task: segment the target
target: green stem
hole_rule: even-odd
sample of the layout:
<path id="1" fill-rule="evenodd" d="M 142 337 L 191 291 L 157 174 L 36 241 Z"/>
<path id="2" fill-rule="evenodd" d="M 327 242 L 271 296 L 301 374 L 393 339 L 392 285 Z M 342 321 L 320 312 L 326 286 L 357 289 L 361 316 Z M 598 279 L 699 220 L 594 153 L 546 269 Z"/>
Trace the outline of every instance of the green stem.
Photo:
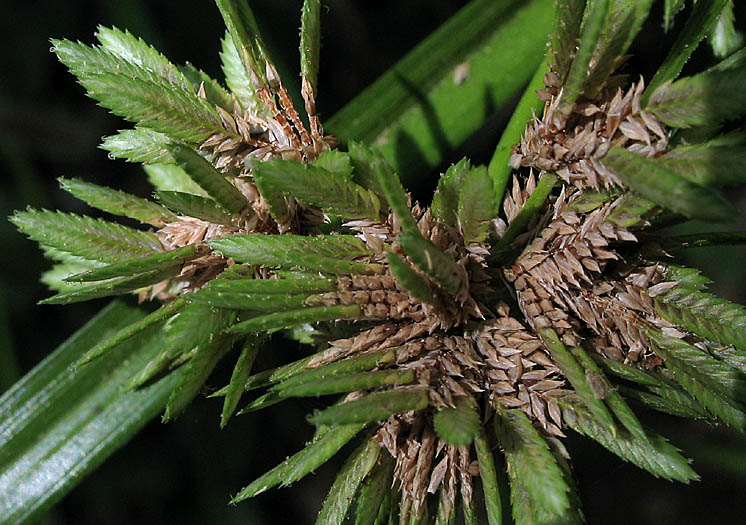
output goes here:
<path id="1" fill-rule="evenodd" d="M 542 111 L 544 104 L 536 95 L 536 90 L 544 88 L 544 76 L 548 69 L 546 57 L 532 77 L 502 134 L 488 167 L 488 173 L 492 179 L 497 203 L 501 203 L 512 169 L 509 165 L 509 160 L 512 153 L 513 145 L 519 143 L 527 124 L 533 115 Z"/>

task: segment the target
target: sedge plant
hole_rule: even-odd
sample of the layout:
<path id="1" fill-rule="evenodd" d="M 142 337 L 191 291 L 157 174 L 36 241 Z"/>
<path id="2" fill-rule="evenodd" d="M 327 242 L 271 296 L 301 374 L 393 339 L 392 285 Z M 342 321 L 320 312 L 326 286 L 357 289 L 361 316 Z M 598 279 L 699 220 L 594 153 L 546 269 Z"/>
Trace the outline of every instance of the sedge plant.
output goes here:
<path id="1" fill-rule="evenodd" d="M 90 432 L 89 451 L 110 440 L 112 450 L 160 411 L 167 422 L 186 412 L 221 360 L 233 363 L 230 381 L 210 395 L 223 401 L 219 423 L 295 398 L 323 398 L 325 406 L 308 415 L 316 433 L 306 447 L 236 491 L 230 501 L 235 504 L 306 477 L 338 453 L 347 456 L 315 520 L 318 524 L 354 523 L 583 523 L 584 517 L 563 437 L 578 432 L 654 476 L 686 483 L 699 478 L 678 448 L 637 418 L 642 409 L 746 429 L 746 309 L 707 292 L 708 279 L 676 258 L 687 247 L 744 242 L 741 231 L 672 236 L 664 228 L 686 220 L 727 221 L 738 213 L 717 189 L 746 181 L 746 135 L 739 127 L 746 112 L 746 55 L 733 24 L 733 3 L 727 0 L 696 1 L 656 74 L 644 79 L 626 64 L 628 50 L 655 6 L 652 0 L 533 1 L 524 3 L 474 1 L 405 61 L 429 98 L 425 104 L 385 77 L 326 123 L 317 112 L 321 1 L 305 0 L 301 12 L 299 97 L 286 90 L 246 0 L 216 0 L 227 29 L 221 51 L 224 78 L 218 81 L 191 65 L 179 66 L 127 30 L 100 27 L 95 45 L 53 39 L 53 51 L 95 102 L 132 124 L 101 144 L 113 159 L 141 163 L 155 193 L 148 199 L 78 179 L 59 179 L 62 189 L 101 211 L 139 221 L 140 227 L 58 211 L 27 209 L 10 220 L 56 263 L 43 279 L 55 293 L 41 302 L 56 305 L 126 294 L 157 308 L 146 311 L 115 302 L 69 343 L 2 397 L 1 484 L 7 491 L 3 520 L 28 520 L 76 482 L 75 463 L 54 469 L 54 489 L 21 481 L 48 468 L 47 459 L 71 459 L 70 440 Z M 448 141 L 463 141 L 485 120 L 470 82 L 495 91 L 505 103 L 528 83 L 486 167 L 461 158 L 441 173 L 430 202 L 415 202 L 402 183 L 412 171 L 443 160 L 426 127 L 459 96 L 466 111 L 444 115 Z M 255 360 L 285 338 L 299 340 L 307 351 L 277 368 L 256 369 Z M 513 62 L 489 51 L 521 27 L 522 16 L 537 23 Z M 704 70 L 680 75 L 685 62 L 706 37 L 720 60 Z M 467 30 L 448 66 L 427 58 L 433 42 Z M 29 439 L 41 431 L 45 413 L 58 420 L 49 446 Z M 661 23 L 668 29 L 684 1 L 665 0 Z M 87 402 L 109 407 L 93 414 Z M 96 422 L 110 433 L 88 431 Z M 113 379 L 101 385 L 103 370 Z"/>

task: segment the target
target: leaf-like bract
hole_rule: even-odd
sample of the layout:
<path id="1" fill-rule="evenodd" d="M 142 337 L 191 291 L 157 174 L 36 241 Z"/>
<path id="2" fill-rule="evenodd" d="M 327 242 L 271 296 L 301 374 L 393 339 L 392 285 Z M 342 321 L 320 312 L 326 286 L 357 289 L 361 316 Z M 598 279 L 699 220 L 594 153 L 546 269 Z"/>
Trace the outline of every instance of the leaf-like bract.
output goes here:
<path id="1" fill-rule="evenodd" d="M 140 38 L 134 36 L 127 30 L 123 31 L 115 27 L 110 28 L 99 26 L 96 35 L 103 48 L 115 55 L 140 68 L 154 73 L 169 83 L 179 86 L 185 89 L 190 87 L 190 81 L 165 56 Z"/>
<path id="2" fill-rule="evenodd" d="M 316 439 L 302 450 L 284 461 L 240 491 L 230 502 L 236 503 L 259 494 L 276 486 L 288 486 L 316 469 L 334 455 L 365 426 L 360 424 L 353 424 L 334 427 Z"/>
<path id="3" fill-rule="evenodd" d="M 633 2 L 626 0 L 609 0 L 608 10 L 599 41 L 592 60 L 593 67 L 586 78 L 584 85 L 584 95 L 590 98 L 594 97 L 603 87 L 608 79 L 610 74 L 619 66 L 620 58 L 626 54 L 630 45 L 641 29 L 653 4 L 653 0 L 637 0 Z"/>
<path id="4" fill-rule="evenodd" d="M 222 408 L 220 426 L 224 428 L 237 406 L 244 391 L 244 385 L 251 372 L 253 364 L 260 348 L 265 339 L 264 337 L 258 334 L 250 334 L 245 341 L 238 359 L 234 367 L 229 383 L 226 388 L 224 403 Z"/>
<path id="5" fill-rule="evenodd" d="M 454 407 L 445 407 L 436 412 L 433 418 L 433 426 L 439 438 L 450 444 L 458 446 L 463 446 L 471 444 L 481 427 L 481 419 L 476 406 L 470 398 L 462 396 L 454 397 Z"/>
<path id="6" fill-rule="evenodd" d="M 164 305 L 137 321 L 124 327 L 110 337 L 104 339 L 88 351 L 75 363 L 75 367 L 84 365 L 110 351 L 111 349 L 133 337 L 147 328 L 171 317 L 187 304 L 183 298 L 179 298 Z"/>
<path id="7" fill-rule="evenodd" d="M 676 78 L 691 55 L 698 46 L 700 42 L 715 26 L 721 13 L 730 0 L 712 0 L 705 2 L 696 2 L 686 23 L 670 50 L 664 62 L 656 72 L 647 89 L 648 93 L 652 93 L 659 87 Z"/>
<path id="8" fill-rule="evenodd" d="M 564 420 L 570 428 L 594 440 L 624 460 L 634 464 L 657 477 L 684 482 L 699 479 L 698 475 L 692 470 L 687 459 L 682 456 L 676 448 L 669 443 L 661 436 L 648 431 L 648 440 L 640 440 L 627 433 L 612 434 L 605 426 L 601 425 L 579 401 L 574 402 L 568 398 L 560 402 Z"/>
<path id="9" fill-rule="evenodd" d="M 652 329 L 648 333 L 655 351 L 664 361 L 673 374 L 679 384 L 711 413 L 728 424 L 743 431 L 746 427 L 746 376 L 726 363 L 715 358 L 708 353 L 682 340 L 667 336 Z"/>
<path id="10" fill-rule="evenodd" d="M 177 217 L 170 211 L 154 202 L 117 190 L 76 179 L 59 178 L 60 185 L 63 189 L 79 199 L 94 207 L 113 214 L 128 217 L 144 223 L 160 226 L 167 220 L 173 220 Z"/>
<path id="11" fill-rule="evenodd" d="M 535 523 L 545 523 L 564 514 L 570 506 L 569 494 L 570 488 L 565 481 L 564 476 L 547 443 L 531 423 L 527 416 L 521 410 L 501 410 L 496 416 L 495 427 L 498 438 L 504 450 L 511 487 L 511 499 L 515 511 L 519 497 L 528 497 L 530 501 L 529 507 Z M 516 523 L 533 523 L 527 516 L 515 515 Z"/>
<path id="12" fill-rule="evenodd" d="M 376 519 L 379 515 L 382 509 L 386 507 L 385 502 L 389 490 L 392 485 L 393 475 L 393 461 L 391 457 L 385 453 L 379 456 L 378 464 L 375 466 L 367 477 L 360 491 L 357 501 L 355 519 L 355 525 L 366 525 L 379 523 Z"/>
<path id="13" fill-rule="evenodd" d="M 602 30 L 609 8 L 610 0 L 593 0 L 586 4 L 586 11 L 581 28 L 581 32 L 576 52 L 563 83 L 563 93 L 559 111 L 564 114 L 569 114 L 573 107 L 575 102 L 580 95 L 588 75 L 588 67 L 602 35 Z"/>
<path id="14" fill-rule="evenodd" d="M 374 193 L 358 185 L 339 173 L 330 171 L 313 164 L 303 164 L 290 160 L 271 160 L 258 164 L 253 171 L 254 178 L 260 190 L 280 191 L 288 195 L 319 207 L 326 212 L 347 219 L 377 219 L 380 208 L 379 199 Z"/>
<path id="15" fill-rule="evenodd" d="M 9 219 L 25 234 L 42 245 L 86 259 L 108 263 L 113 263 L 134 257 L 151 255 L 163 251 L 163 247 L 157 237 L 152 233 L 137 230 L 115 223 L 69 213 L 30 209 L 23 212 L 18 212 Z"/>
<path id="16" fill-rule="evenodd" d="M 458 227 L 458 212 L 460 192 L 465 179 L 472 169 L 471 162 L 465 158 L 454 164 L 453 163 L 439 179 L 437 188 L 432 201 L 431 212 L 436 219 L 454 227 Z"/>
<path id="17" fill-rule="evenodd" d="M 246 235 L 235 235 L 212 241 L 207 243 L 216 251 L 239 262 L 260 265 L 289 268 L 298 267 L 329 273 L 370 273 L 378 266 L 361 262 L 344 260 L 368 254 L 361 241 L 353 236 L 334 235 L 311 237 L 296 235 L 268 235 L 248 234 Z"/>
<path id="18" fill-rule="evenodd" d="M 501 249 L 506 247 L 525 229 L 529 222 L 541 209 L 557 181 L 557 176 L 551 173 L 544 173 L 539 181 L 537 186 L 526 201 L 517 216 L 513 219 L 501 238 L 498 244 L 494 247 L 495 254 Z"/>
<path id="19" fill-rule="evenodd" d="M 178 165 L 159 162 L 157 163 L 144 165 L 143 168 L 147 175 L 149 182 L 159 191 L 171 191 L 182 192 L 207 197 L 207 195 Z M 169 152 L 169 159 L 171 157 Z"/>
<path id="20" fill-rule="evenodd" d="M 258 28 L 254 15 L 246 0 L 217 0 L 216 3 L 221 13 L 234 45 L 235 49 L 248 77 L 252 79 L 252 83 L 258 88 L 267 82 L 267 66 L 271 64 L 270 59 Z"/>
<path id="21" fill-rule="evenodd" d="M 465 284 L 461 273 L 456 262 L 433 243 L 425 238 L 418 232 L 403 232 L 400 236 L 400 243 L 405 253 L 412 261 L 416 267 L 449 292 L 455 294 L 459 292 Z"/>
<path id="22" fill-rule="evenodd" d="M 136 127 L 132 129 L 119 130 L 118 134 L 105 137 L 100 147 L 109 152 L 110 158 L 121 158 L 130 162 L 153 163 L 167 162 L 171 160 L 171 156 L 165 146 L 171 142 L 167 135 L 142 127 Z"/>
<path id="23" fill-rule="evenodd" d="M 391 272 L 401 286 L 405 290 L 413 297 L 425 303 L 433 303 L 433 294 L 431 286 L 426 279 L 417 272 L 399 256 L 389 251 L 387 258 Z"/>
<path id="24" fill-rule="evenodd" d="M 189 304 L 172 317 L 164 328 L 166 335 L 166 343 L 160 353 L 148 362 L 132 381 L 128 385 L 128 389 L 135 389 L 148 382 L 158 375 L 164 372 L 174 361 L 188 354 L 195 349 L 209 344 L 211 340 L 235 320 L 235 313 L 229 310 L 215 309 L 205 305 L 197 304 Z"/>
<path id="25" fill-rule="evenodd" d="M 728 1 L 725 5 L 709 35 L 709 41 L 714 54 L 721 58 L 726 57 L 742 46 L 744 39 L 743 33 L 736 30 L 735 24 L 734 1 Z"/>
<path id="26" fill-rule="evenodd" d="M 411 383 L 416 378 L 411 370 L 380 370 L 375 371 L 328 375 L 315 381 L 306 381 L 302 379 L 296 382 L 295 377 L 286 383 L 277 384 L 272 390 L 278 392 L 281 397 L 305 397 L 344 393 L 364 389 L 370 389 L 390 385 L 401 385 Z M 336 405 L 328 410 L 339 409 L 349 404 Z M 347 414 L 353 412 L 351 407 L 341 410 Z"/>
<path id="27" fill-rule="evenodd" d="M 317 525 L 341 525 L 344 520 L 353 501 L 356 493 L 362 482 L 375 466 L 382 449 L 375 438 L 368 440 L 349 456 L 341 468 L 335 481 L 329 491 L 316 522 Z"/>
<path id="28" fill-rule="evenodd" d="M 223 126 L 219 113 L 213 105 L 188 89 L 171 83 L 154 73 L 126 61 L 106 50 L 68 41 L 53 40 L 53 49 L 60 59 L 71 71 L 87 90 L 89 95 L 115 114 L 138 124 L 176 139 L 192 143 L 200 143 L 215 133 L 232 134 Z"/>
<path id="29" fill-rule="evenodd" d="M 198 346 L 195 354 L 186 364 L 177 384 L 169 397 L 163 417 L 164 422 L 173 420 L 181 414 L 192 400 L 198 395 L 209 376 L 219 361 L 230 349 L 233 339 L 229 336 L 217 335 L 208 343 Z"/>
<path id="30" fill-rule="evenodd" d="M 502 506 L 498 484 L 493 452 L 490 448 L 485 431 L 483 429 L 475 438 L 474 443 L 477 456 L 480 477 L 482 482 L 485 504 L 489 525 L 500 525 L 502 522 Z"/>
<path id="31" fill-rule="evenodd" d="M 233 325 L 228 331 L 235 333 L 261 332 L 284 328 L 288 328 L 298 325 L 326 321 L 335 321 L 361 319 L 364 315 L 359 305 L 345 305 L 343 306 L 328 306 L 310 307 L 298 310 L 293 310 L 282 312 L 278 312 L 257 316 Z"/>
<path id="32" fill-rule="evenodd" d="M 396 354 L 394 349 L 385 349 L 347 358 L 317 367 L 299 371 L 286 379 L 281 383 L 273 387 L 272 390 L 278 390 L 289 389 L 301 385 L 314 383 L 319 381 L 323 381 L 331 377 L 366 371 L 394 362 Z"/>
<path id="33" fill-rule="evenodd" d="M 741 67 L 720 71 L 709 71 L 661 85 L 651 95 L 648 106 L 645 110 L 654 114 L 667 125 L 682 128 L 704 125 L 716 121 L 739 118 L 746 113 L 746 68 Z"/>
<path id="34" fill-rule="evenodd" d="M 170 209 L 182 215 L 195 218 L 215 224 L 227 225 L 231 225 L 233 217 L 229 212 L 216 201 L 210 198 L 185 192 L 167 191 L 158 191 L 156 194 L 157 199 Z"/>
<path id="35" fill-rule="evenodd" d="M 561 77 L 559 81 L 563 83 L 568 72 L 577 48 L 583 14 L 586 6 L 586 0 L 555 0 L 554 4 L 555 12 L 555 22 L 550 44 L 551 48 L 549 64 L 552 71 Z"/>
<path id="36" fill-rule="evenodd" d="M 211 197 L 229 212 L 236 214 L 248 205 L 246 199 L 240 191 L 232 184 L 208 161 L 191 148 L 175 144 L 168 146 L 168 149 L 179 166 Z"/>
<path id="37" fill-rule="evenodd" d="M 155 270 L 163 270 L 183 263 L 199 256 L 206 251 L 203 245 L 193 244 L 179 248 L 142 257 L 136 257 L 79 274 L 71 276 L 65 280 L 72 282 L 89 282 L 128 276 Z"/>
<path id="38" fill-rule="evenodd" d="M 746 138 L 742 133 L 734 133 L 732 138 L 737 140 L 723 144 L 723 139 L 729 136 L 718 137 L 705 143 L 679 146 L 672 149 L 654 160 L 694 183 L 705 186 L 726 186 L 740 184 L 746 182 Z"/>
<path id="39" fill-rule="evenodd" d="M 90 283 L 78 284 L 54 296 L 42 300 L 39 304 L 67 304 L 128 293 L 153 285 L 177 275 L 180 270 L 180 266 L 169 266 L 133 275 Z"/>
<path id="40" fill-rule="evenodd" d="M 317 88 L 317 76 L 319 65 L 320 50 L 321 46 L 320 23 L 320 18 L 321 4 L 320 0 L 304 0 L 301 19 L 300 44 L 300 54 L 301 74 L 303 78 L 309 85 L 314 96 Z"/>
<path id="41" fill-rule="evenodd" d="M 222 40 L 222 49 L 220 54 L 222 69 L 227 86 L 236 97 L 245 110 L 251 111 L 260 114 L 260 108 L 264 107 L 260 101 L 256 92 L 256 88 L 242 63 L 232 39 L 231 34 L 227 32 Z"/>
<path id="42" fill-rule="evenodd" d="M 746 354 L 746 310 L 743 306 L 718 297 L 703 290 L 701 286 L 684 281 L 678 281 L 677 286 L 665 293 L 654 298 L 656 309 L 661 316 L 668 320 L 686 328 L 701 336 L 724 345 L 733 345 L 742 353 Z M 668 269 L 666 273 L 668 279 L 675 279 L 682 269 L 672 271 Z"/>
<path id="43" fill-rule="evenodd" d="M 495 205 L 493 185 L 485 167 L 476 167 L 467 173 L 460 189 L 457 212 L 458 222 L 466 245 L 485 241 L 489 234 L 490 221 L 497 215 L 497 210 Z"/>
<path id="44" fill-rule="evenodd" d="M 428 405 L 428 395 L 426 390 L 392 389 L 372 393 L 353 401 L 335 405 L 313 415 L 308 420 L 317 425 L 340 425 L 350 423 L 369 423 L 375 421 L 384 420 L 391 415 L 406 412 L 412 410 L 424 410 Z M 414 378 L 408 378 L 401 374 L 401 379 L 392 375 L 392 379 L 400 384 L 411 382 Z"/>
<path id="45" fill-rule="evenodd" d="M 540 330 L 541 337 L 551 356 L 575 390 L 575 392 L 601 424 L 608 428 L 610 433 L 616 434 L 616 426 L 610 413 L 604 403 L 596 394 L 587 380 L 585 371 L 570 352 L 562 343 L 554 330 L 549 328 Z"/>
<path id="46" fill-rule="evenodd" d="M 710 189 L 693 183 L 652 159 L 649 159 L 620 147 L 611 148 L 603 160 L 604 165 L 615 173 L 626 185 L 646 198 L 670 210 L 690 218 L 697 218 L 707 220 L 727 220 L 733 217 L 734 211 L 732 205 L 722 196 Z"/>

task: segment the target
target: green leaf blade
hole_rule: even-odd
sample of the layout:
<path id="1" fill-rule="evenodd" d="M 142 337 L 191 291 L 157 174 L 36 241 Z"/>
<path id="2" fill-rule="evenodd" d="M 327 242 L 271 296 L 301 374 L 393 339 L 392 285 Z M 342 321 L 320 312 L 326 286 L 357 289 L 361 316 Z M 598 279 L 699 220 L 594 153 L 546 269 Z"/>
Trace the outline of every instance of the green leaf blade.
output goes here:
<path id="1" fill-rule="evenodd" d="M 40 516 L 125 443 L 161 410 L 176 379 L 176 375 L 139 392 L 122 394 L 122 387 L 146 360 L 159 351 L 163 341 L 156 333 L 147 332 L 120 346 L 85 369 L 71 367 L 94 345 L 142 317 L 144 312 L 114 301 L 0 398 L 0 412 L 9 416 L 0 420 L 0 460 L 2 485 L 7 488 L 0 500 L 2 510 L 0 517 L 4 522 L 17 523 L 31 521 Z"/>

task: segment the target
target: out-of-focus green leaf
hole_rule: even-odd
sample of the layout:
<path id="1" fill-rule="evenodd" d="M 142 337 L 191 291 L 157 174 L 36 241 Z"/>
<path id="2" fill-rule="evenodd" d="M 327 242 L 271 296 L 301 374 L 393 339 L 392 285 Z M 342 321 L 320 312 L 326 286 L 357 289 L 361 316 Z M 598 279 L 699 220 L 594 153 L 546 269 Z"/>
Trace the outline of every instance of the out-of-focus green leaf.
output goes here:
<path id="1" fill-rule="evenodd" d="M 325 128 L 345 143 L 353 139 L 376 145 L 393 168 L 408 183 L 425 168 L 439 165 L 451 150 L 473 134 L 495 108 L 503 106 L 522 90 L 543 58 L 547 36 L 551 32 L 552 12 L 551 0 L 509 1 L 480 0 L 469 4 L 327 122 Z M 454 73 L 457 68 L 468 71 L 466 79 L 454 82 Z"/>
<path id="2" fill-rule="evenodd" d="M 102 311 L 0 398 L 0 411 L 4 416 L 0 421 L 0 485 L 5 488 L 0 493 L 0 522 L 19 523 L 33 520 L 52 505 L 98 466 L 111 454 L 131 438 L 134 433 L 161 410 L 178 376 L 174 375 L 138 392 L 122 393 L 122 388 L 145 362 L 160 351 L 163 341 L 158 332 L 145 332 L 120 346 L 87 367 L 77 368 L 73 366 L 92 346 L 141 318 L 144 312 L 116 301 Z"/>

